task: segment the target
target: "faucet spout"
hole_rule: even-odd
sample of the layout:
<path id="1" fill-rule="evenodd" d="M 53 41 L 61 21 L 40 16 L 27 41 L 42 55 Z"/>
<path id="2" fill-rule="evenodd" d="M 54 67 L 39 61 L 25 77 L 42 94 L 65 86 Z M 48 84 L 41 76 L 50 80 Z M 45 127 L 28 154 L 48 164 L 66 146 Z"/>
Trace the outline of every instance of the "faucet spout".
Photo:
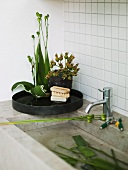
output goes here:
<path id="1" fill-rule="evenodd" d="M 86 113 L 89 113 L 92 108 L 93 107 L 97 105 L 103 104 L 103 113 L 107 114 L 106 115 L 107 120 L 108 119 L 112 117 L 113 116 L 112 113 L 112 88 L 110 87 L 104 87 L 103 90 L 100 90 L 98 91 L 103 92 L 103 100 L 100 100 L 92 103 L 87 106 L 85 110 Z"/>
<path id="2" fill-rule="evenodd" d="M 86 113 L 89 113 L 92 108 L 97 105 L 103 104 L 107 103 L 106 102 L 105 98 L 104 100 L 100 100 L 92 103 L 87 106 L 85 110 Z"/>

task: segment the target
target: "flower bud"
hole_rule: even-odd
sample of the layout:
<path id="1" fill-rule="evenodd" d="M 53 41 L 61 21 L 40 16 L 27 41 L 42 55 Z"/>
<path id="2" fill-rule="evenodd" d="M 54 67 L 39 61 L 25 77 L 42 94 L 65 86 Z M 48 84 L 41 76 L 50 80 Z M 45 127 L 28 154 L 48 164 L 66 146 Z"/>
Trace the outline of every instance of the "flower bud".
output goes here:
<path id="1" fill-rule="evenodd" d="M 58 63 L 59 59 L 58 54 L 55 54 L 55 59 Z"/>
<path id="2" fill-rule="evenodd" d="M 39 37 L 40 33 L 38 30 L 36 33 Z"/>
<path id="3" fill-rule="evenodd" d="M 32 57 L 31 56 L 27 56 L 29 62 L 32 63 Z"/>
<path id="4" fill-rule="evenodd" d="M 65 59 L 68 59 L 68 52 L 66 52 L 64 56 Z"/>
<path id="5" fill-rule="evenodd" d="M 53 59 L 50 63 L 50 67 L 53 68 L 56 64 L 56 63 Z"/>
<path id="6" fill-rule="evenodd" d="M 63 54 L 60 54 L 59 60 L 62 61 L 63 59 Z"/>
<path id="7" fill-rule="evenodd" d="M 59 67 L 62 68 L 63 68 L 63 64 L 61 63 L 59 63 Z"/>
<path id="8" fill-rule="evenodd" d="M 35 39 L 35 36 L 34 35 L 30 36 L 34 39 Z"/>

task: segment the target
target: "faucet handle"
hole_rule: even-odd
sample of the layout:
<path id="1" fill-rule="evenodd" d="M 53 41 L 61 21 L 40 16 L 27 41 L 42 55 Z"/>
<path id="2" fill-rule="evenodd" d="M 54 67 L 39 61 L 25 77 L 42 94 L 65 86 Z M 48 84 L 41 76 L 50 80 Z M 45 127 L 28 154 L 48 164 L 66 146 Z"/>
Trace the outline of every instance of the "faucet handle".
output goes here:
<path id="1" fill-rule="evenodd" d="M 100 92 L 104 92 L 106 90 L 102 89 L 104 90 L 98 89 Z"/>
<path id="2" fill-rule="evenodd" d="M 106 97 L 108 96 L 112 96 L 112 88 L 110 87 L 104 87 L 103 90 L 99 89 L 97 89 L 101 92 L 103 92 Z"/>

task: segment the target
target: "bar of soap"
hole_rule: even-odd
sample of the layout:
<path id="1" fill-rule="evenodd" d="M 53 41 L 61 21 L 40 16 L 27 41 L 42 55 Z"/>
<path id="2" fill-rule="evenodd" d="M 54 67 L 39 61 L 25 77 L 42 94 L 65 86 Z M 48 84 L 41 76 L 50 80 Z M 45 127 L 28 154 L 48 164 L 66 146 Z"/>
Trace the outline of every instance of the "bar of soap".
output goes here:
<path id="1" fill-rule="evenodd" d="M 63 88 L 58 86 L 54 86 L 50 88 L 51 91 L 63 93 L 65 94 L 70 92 L 70 89 L 68 88 Z"/>
<path id="2" fill-rule="evenodd" d="M 66 102 L 67 100 L 67 98 L 62 97 L 58 96 L 51 96 L 51 101 Z"/>
<path id="3" fill-rule="evenodd" d="M 64 93 L 56 92 L 52 91 L 51 95 L 52 93 L 52 96 L 57 96 L 65 98 L 69 98 L 70 96 L 70 94 L 68 93 Z"/>

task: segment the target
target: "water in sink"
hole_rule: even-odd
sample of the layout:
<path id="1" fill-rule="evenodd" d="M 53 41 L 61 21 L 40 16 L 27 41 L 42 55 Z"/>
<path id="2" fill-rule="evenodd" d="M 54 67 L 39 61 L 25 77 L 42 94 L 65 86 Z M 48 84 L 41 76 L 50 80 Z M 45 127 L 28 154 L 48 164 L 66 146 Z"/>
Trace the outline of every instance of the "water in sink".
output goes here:
<path id="1" fill-rule="evenodd" d="M 113 149 L 116 155 L 116 159 L 117 158 L 123 161 L 128 162 L 128 157 L 123 152 L 112 146 L 104 142 L 92 135 L 74 125 L 70 122 L 66 122 L 62 123 L 57 123 L 59 124 L 50 125 L 34 129 L 28 128 L 30 129 L 25 130 L 24 127 L 25 126 L 17 126 L 23 129 L 28 135 L 29 135 L 40 143 L 47 147 L 49 149 L 53 151 L 60 152 L 64 154 L 69 154 L 67 155 L 74 156 L 66 150 L 59 147 L 57 146 L 59 145 L 63 146 L 67 148 L 70 148 L 74 146 L 74 142 L 72 138 L 72 136 L 80 135 L 89 142 L 90 145 L 98 149 L 102 150 L 111 155 L 111 149 Z M 113 160 L 109 158 L 104 155 L 102 155 L 97 152 L 99 158 L 100 157 L 101 157 L 106 160 L 113 162 Z M 128 169 L 128 167 L 122 165 L 126 168 L 124 169 Z M 80 169 L 80 165 L 76 168 Z"/>

